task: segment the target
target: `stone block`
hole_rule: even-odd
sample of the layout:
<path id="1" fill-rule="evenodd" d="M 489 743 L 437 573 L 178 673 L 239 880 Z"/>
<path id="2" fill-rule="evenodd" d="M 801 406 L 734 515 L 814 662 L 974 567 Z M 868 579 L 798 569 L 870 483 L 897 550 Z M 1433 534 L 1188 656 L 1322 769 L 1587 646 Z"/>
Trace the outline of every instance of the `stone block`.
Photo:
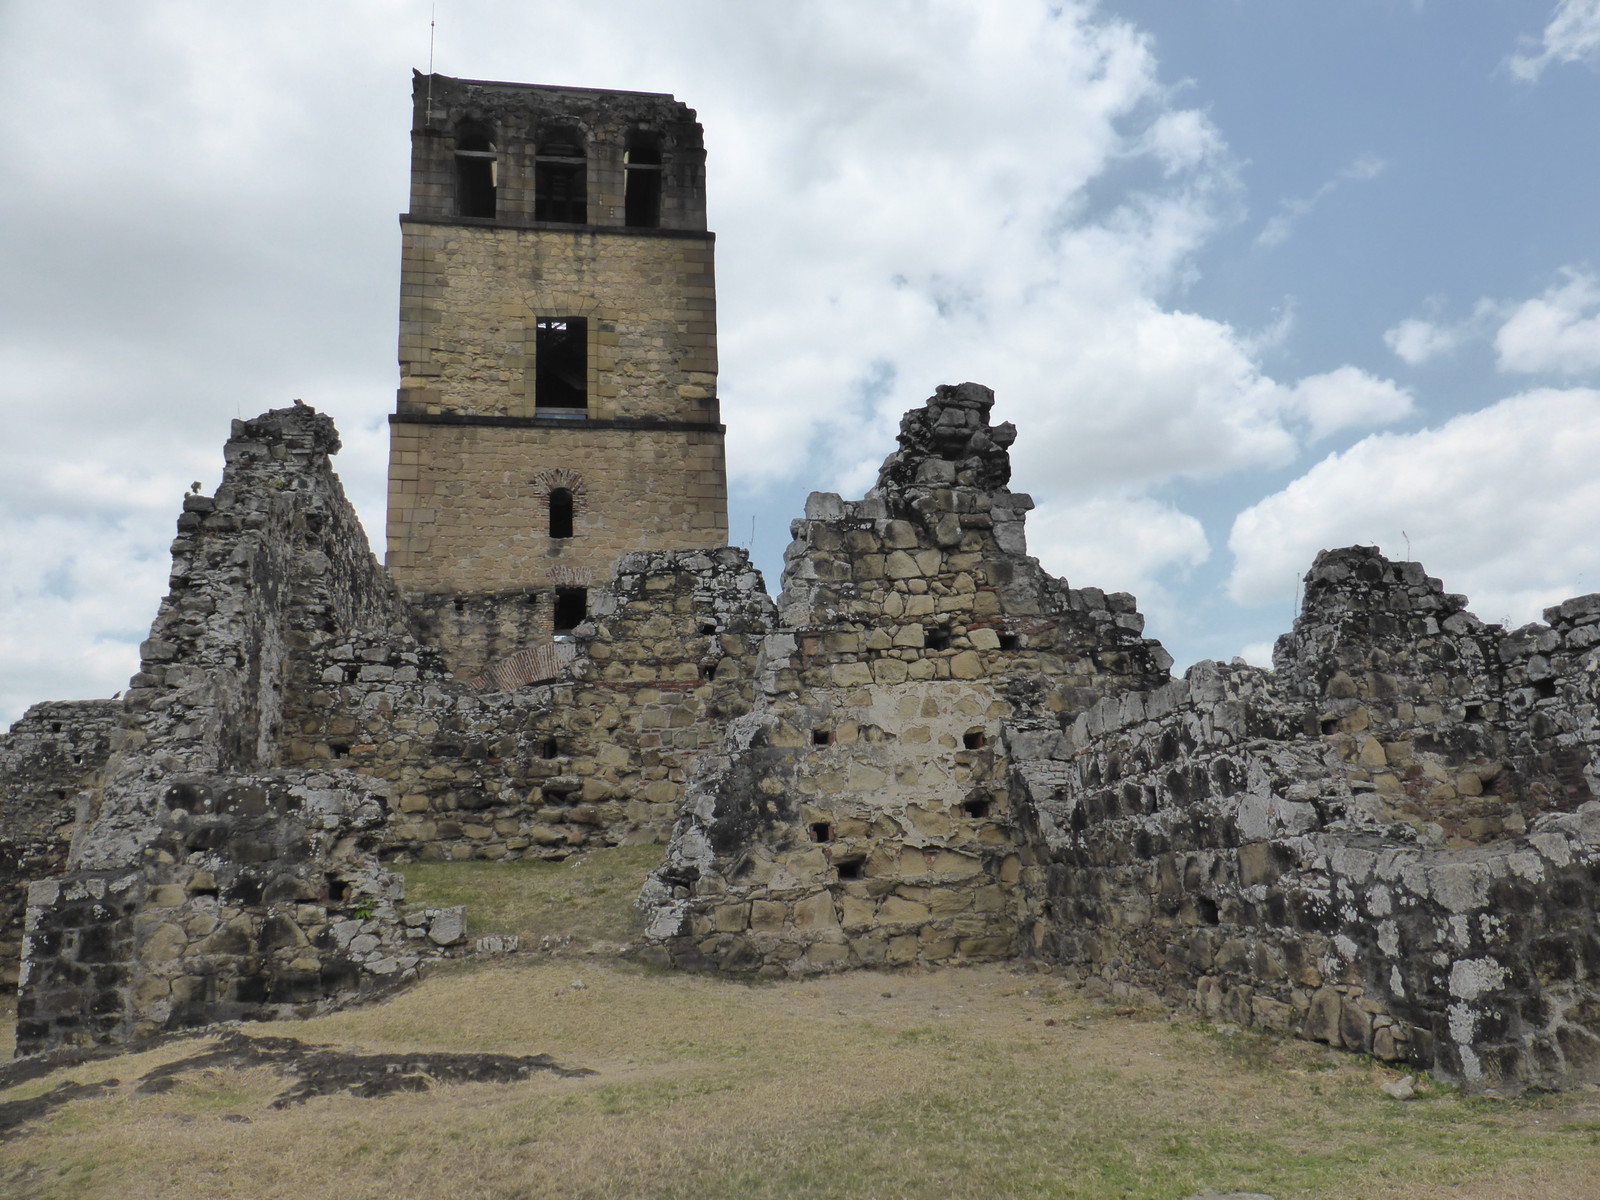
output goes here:
<path id="1" fill-rule="evenodd" d="M 839 930 L 839 921 L 831 895 L 826 892 L 821 892 L 793 903 L 793 923 L 797 929 L 816 932 Z"/>

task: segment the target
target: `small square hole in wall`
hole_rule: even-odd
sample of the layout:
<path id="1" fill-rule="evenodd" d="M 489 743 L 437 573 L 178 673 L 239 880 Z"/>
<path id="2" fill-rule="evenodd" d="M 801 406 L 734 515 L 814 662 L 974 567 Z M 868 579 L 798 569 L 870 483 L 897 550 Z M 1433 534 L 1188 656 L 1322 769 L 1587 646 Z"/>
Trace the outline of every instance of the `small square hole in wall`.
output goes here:
<path id="1" fill-rule="evenodd" d="M 1464 715 L 1466 721 L 1473 722 L 1481 722 L 1484 718 L 1484 708 L 1482 704 L 1466 704 Z"/>
<path id="2" fill-rule="evenodd" d="M 1325 736 L 1334 734 L 1338 732 L 1339 719 L 1335 717 L 1325 718 L 1320 721 L 1320 731 Z"/>
<path id="3" fill-rule="evenodd" d="M 982 730 L 974 729 L 966 732 L 963 736 L 963 747 L 967 750 L 977 750 L 986 747 L 986 735 Z"/>
<path id="4" fill-rule="evenodd" d="M 1002 633 L 998 635 L 998 648 L 1002 651 L 1013 651 L 1017 649 L 1019 645 L 1019 639 L 1017 635 L 1008 633 Z"/>
<path id="5" fill-rule="evenodd" d="M 326 878 L 328 889 L 328 900 L 336 902 L 344 901 L 347 897 L 349 892 L 349 882 L 329 874 Z"/>
<path id="6" fill-rule="evenodd" d="M 702 680 L 710 682 L 715 680 L 717 672 L 718 663 L 707 663 L 700 666 L 700 673 Z"/>
<path id="7" fill-rule="evenodd" d="M 838 861 L 835 865 L 837 876 L 840 880 L 857 880 L 864 877 L 864 858 L 852 858 Z"/>
<path id="8" fill-rule="evenodd" d="M 963 803 L 962 807 L 967 816 L 973 819 L 987 819 L 992 811 L 992 801 L 987 797 L 971 798 Z"/>
<path id="9" fill-rule="evenodd" d="M 339 758 L 347 757 L 350 752 L 350 745 L 346 743 L 330 743 L 330 749 L 334 757 Z"/>
<path id="10" fill-rule="evenodd" d="M 949 649 L 951 636 L 947 629 L 927 630 L 924 635 L 924 645 L 927 650 L 941 651 Z"/>
<path id="11" fill-rule="evenodd" d="M 1557 693 L 1557 685 L 1555 679 L 1541 679 L 1533 682 L 1532 686 L 1539 698 L 1554 698 Z"/>
<path id="12" fill-rule="evenodd" d="M 835 736 L 834 731 L 830 729 L 813 729 L 812 734 L 812 744 L 815 746 L 825 746 L 834 744 Z"/>
<path id="13" fill-rule="evenodd" d="M 834 841 L 833 826 L 828 822 L 816 822 L 809 825 L 809 833 L 812 841 L 818 843 L 825 843 Z"/>
<path id="14" fill-rule="evenodd" d="M 539 757 L 543 759 L 553 759 L 559 756 L 559 745 L 557 739 L 550 737 L 542 741 L 539 748 Z"/>

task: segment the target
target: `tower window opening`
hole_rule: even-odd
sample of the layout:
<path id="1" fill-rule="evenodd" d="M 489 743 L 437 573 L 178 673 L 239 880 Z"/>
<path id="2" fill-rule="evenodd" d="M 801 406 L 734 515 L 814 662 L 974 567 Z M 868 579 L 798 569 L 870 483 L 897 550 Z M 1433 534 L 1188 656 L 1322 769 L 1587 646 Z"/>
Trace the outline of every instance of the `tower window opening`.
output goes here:
<path id="1" fill-rule="evenodd" d="M 457 135 L 455 149 L 456 183 L 456 201 L 458 216 L 494 219 L 497 215 L 498 158 L 494 145 L 487 132 L 481 129 L 464 129 Z"/>
<path id="2" fill-rule="evenodd" d="M 662 163 L 659 142 L 655 134 L 641 129 L 630 134 L 624 156 L 625 199 L 624 210 L 625 226 L 653 228 L 659 227 L 662 185 Z"/>
<path id="3" fill-rule="evenodd" d="M 554 409 L 580 413 L 587 409 L 587 320 L 581 317 L 541 318 L 536 326 L 535 363 L 535 404 L 537 409 Z"/>
<path id="4" fill-rule="evenodd" d="M 587 168 L 585 145 L 581 132 L 571 127 L 555 127 L 546 131 L 538 144 L 535 159 L 535 220 L 582 224 L 587 222 L 586 174 Z"/>
<path id="5" fill-rule="evenodd" d="M 570 632 L 587 617 L 587 589 L 580 587 L 562 587 L 555 589 L 553 624 L 555 633 Z"/>
<path id="6" fill-rule="evenodd" d="M 549 506 L 549 537 L 553 539 L 569 539 L 573 537 L 574 527 L 574 499 L 572 491 L 565 488 L 555 488 L 550 491 L 548 500 Z"/>

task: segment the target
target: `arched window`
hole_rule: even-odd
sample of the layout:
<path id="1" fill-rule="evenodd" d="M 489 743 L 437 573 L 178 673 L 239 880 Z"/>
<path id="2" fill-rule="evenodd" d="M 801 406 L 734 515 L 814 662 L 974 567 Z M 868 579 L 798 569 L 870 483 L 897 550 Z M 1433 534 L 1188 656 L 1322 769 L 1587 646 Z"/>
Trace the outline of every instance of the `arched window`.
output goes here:
<path id="1" fill-rule="evenodd" d="M 497 172 L 498 158 L 492 138 L 492 130 L 479 122 L 467 122 L 458 129 L 455 146 L 456 182 L 456 204 L 458 216 L 493 218 L 497 217 Z"/>
<path id="2" fill-rule="evenodd" d="M 570 126 L 553 126 L 544 130 L 537 145 L 535 160 L 535 220 L 582 224 L 587 222 L 586 180 L 587 170 L 585 140 L 581 130 Z"/>
<path id="3" fill-rule="evenodd" d="M 549 505 L 549 536 L 553 539 L 568 539 L 573 537 L 574 523 L 574 497 L 572 492 L 565 488 L 555 488 L 550 491 L 548 499 Z"/>
<path id="4" fill-rule="evenodd" d="M 659 226 L 662 185 L 662 160 L 659 139 L 652 131 L 636 130 L 629 134 L 624 157 L 625 189 L 624 219 L 627 226 L 654 228 Z"/>

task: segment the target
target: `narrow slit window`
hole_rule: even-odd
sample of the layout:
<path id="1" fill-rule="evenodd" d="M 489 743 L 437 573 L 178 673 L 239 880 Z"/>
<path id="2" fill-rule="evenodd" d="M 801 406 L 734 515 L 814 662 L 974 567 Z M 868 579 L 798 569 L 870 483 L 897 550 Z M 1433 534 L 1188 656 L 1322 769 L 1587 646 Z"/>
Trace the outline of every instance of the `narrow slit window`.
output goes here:
<path id="1" fill-rule="evenodd" d="M 497 215 L 498 156 L 489 134 L 481 128 L 466 128 L 457 134 L 455 150 L 457 214 L 462 216 L 494 219 Z"/>
<path id="2" fill-rule="evenodd" d="M 542 221 L 582 224 L 587 222 L 587 201 L 586 186 L 587 164 L 584 138 L 580 131 L 571 127 L 555 127 L 546 131 L 538 145 L 535 157 L 535 220 Z"/>
<path id="3" fill-rule="evenodd" d="M 587 411 L 587 321 L 582 317 L 540 318 L 536 326 L 535 363 L 535 404 L 537 409 L 578 415 Z"/>
<path id="4" fill-rule="evenodd" d="M 580 587 L 564 587 L 555 589 L 553 625 L 556 633 L 569 632 L 583 622 L 587 614 L 587 589 Z"/>
<path id="5" fill-rule="evenodd" d="M 556 738 L 551 737 L 543 740 L 540 746 L 539 756 L 545 760 L 553 759 L 559 756 L 559 744 Z"/>
<path id="6" fill-rule="evenodd" d="M 565 488 L 555 488 L 549 492 L 549 536 L 553 539 L 569 539 L 573 537 L 574 521 L 574 497 L 572 492 Z"/>
<path id="7" fill-rule="evenodd" d="M 662 182 L 662 164 L 659 139 L 649 131 L 635 131 L 629 138 L 624 157 L 625 194 L 624 223 L 631 227 L 654 228 L 660 225 Z"/>

